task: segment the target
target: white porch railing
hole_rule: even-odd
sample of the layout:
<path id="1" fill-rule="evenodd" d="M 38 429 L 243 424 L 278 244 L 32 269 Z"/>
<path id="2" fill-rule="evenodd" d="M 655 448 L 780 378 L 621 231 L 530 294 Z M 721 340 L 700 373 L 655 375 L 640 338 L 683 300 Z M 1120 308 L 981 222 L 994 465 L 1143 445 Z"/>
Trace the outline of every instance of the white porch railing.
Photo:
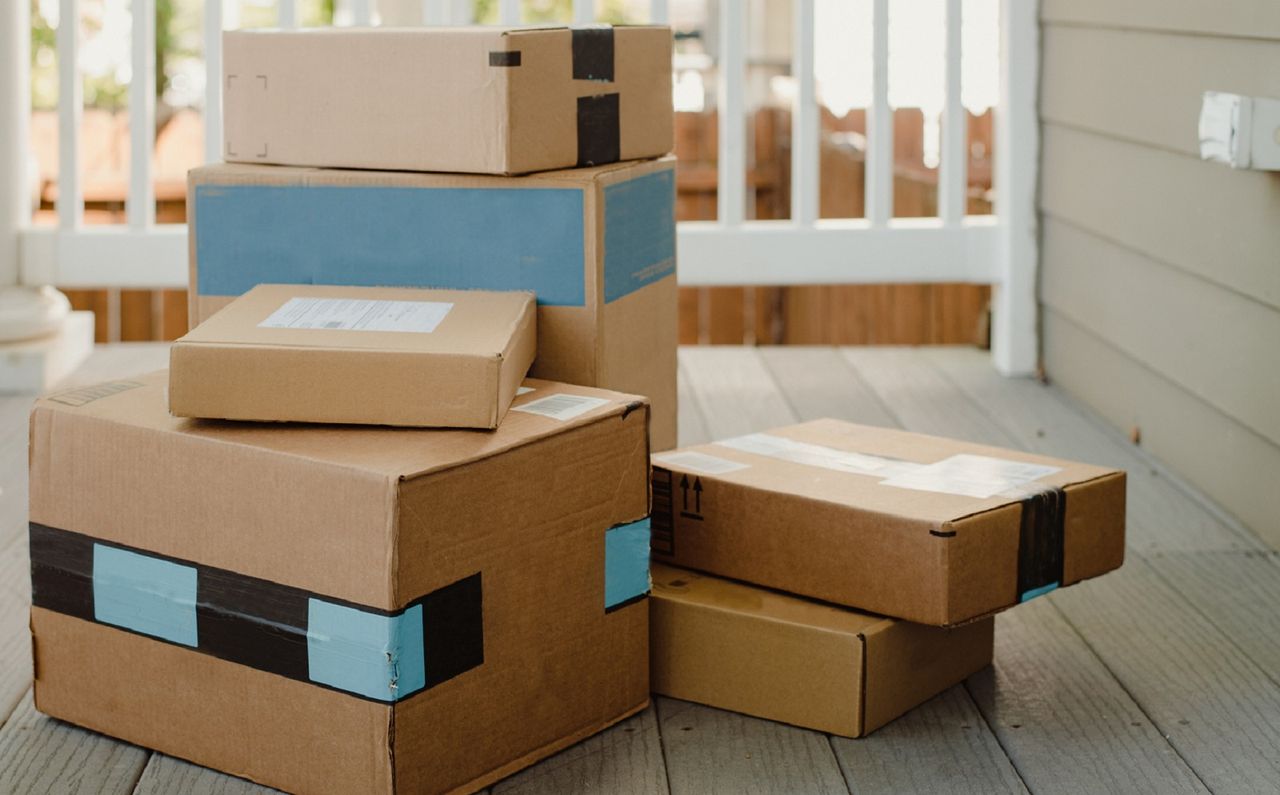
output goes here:
<path id="1" fill-rule="evenodd" d="M 992 342 L 994 363 L 1004 373 L 1030 373 L 1037 363 L 1035 275 L 1037 264 L 1035 189 L 1038 149 L 1036 98 L 1039 35 L 1037 0 L 1000 0 L 1000 101 L 996 110 L 995 215 L 966 217 L 966 118 L 961 102 L 961 0 L 945 0 L 945 90 L 937 219 L 893 219 L 893 127 L 888 95 L 889 0 L 873 0 L 872 101 L 868 111 L 865 219 L 818 220 L 819 120 L 814 74 L 814 0 L 792 0 L 794 17 L 791 221 L 747 220 L 745 68 L 747 2 L 720 0 L 719 7 L 718 210 L 716 222 L 681 222 L 678 232 L 679 279 L 683 285 L 769 285 L 904 282 L 968 282 L 994 285 Z M 156 225 L 152 178 L 155 0 L 134 0 L 130 99 L 131 163 L 126 225 L 84 227 L 79 157 L 80 77 L 76 70 L 76 24 L 60 24 L 57 33 L 60 96 L 59 117 L 58 219 L 56 228 L 31 227 L 26 211 L 26 118 L 30 108 L 27 39 L 30 24 L 27 0 L 14 0 L 0 12 L 0 91 L 0 144 L 0 283 L 146 288 L 186 287 L 187 247 L 185 226 Z M 219 0 L 205 4 L 205 57 L 209 75 L 221 74 L 220 31 L 235 26 Z M 206 80 L 205 156 L 218 161 L 221 148 L 220 79 Z M 421 0 L 421 19 L 428 24 L 469 24 L 471 3 L 466 0 Z M 375 0 L 348 0 L 345 6 L 356 26 L 372 22 Z M 297 26 L 297 0 L 278 0 L 278 21 L 281 27 Z M 499 0 L 499 19 L 507 25 L 520 22 L 520 0 Z M 576 0 L 572 19 L 583 24 L 594 19 L 594 1 Z M 79 0 L 60 0 L 60 20 L 79 19 Z M 650 20 L 666 21 L 666 0 L 650 0 Z"/>

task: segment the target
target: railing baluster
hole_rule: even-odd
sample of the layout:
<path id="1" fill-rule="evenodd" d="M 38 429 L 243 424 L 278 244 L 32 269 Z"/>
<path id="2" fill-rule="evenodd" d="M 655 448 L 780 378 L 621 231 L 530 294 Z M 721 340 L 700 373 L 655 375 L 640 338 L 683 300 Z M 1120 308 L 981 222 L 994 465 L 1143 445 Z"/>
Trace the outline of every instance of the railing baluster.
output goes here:
<path id="1" fill-rule="evenodd" d="M 872 106 L 868 109 L 867 128 L 867 151 L 865 167 L 865 199 L 866 216 L 873 226 L 885 226 L 893 214 L 893 113 L 888 101 L 888 53 L 889 35 L 888 0 L 873 0 L 872 65 Z"/>
<path id="2" fill-rule="evenodd" d="M 298 27 L 299 23 L 299 19 L 298 8 L 296 0 L 278 0 L 277 7 L 277 24 L 280 28 L 291 29 Z"/>
<path id="3" fill-rule="evenodd" d="M 573 0 L 573 23 L 578 25 L 594 24 L 596 17 L 595 0 Z"/>
<path id="4" fill-rule="evenodd" d="M 967 194 L 967 115 L 962 103 L 962 74 L 961 0 L 946 0 L 945 23 L 945 102 L 942 120 L 942 139 L 939 181 L 939 215 L 945 224 L 953 225 L 961 222 L 966 214 Z"/>
<path id="5" fill-rule="evenodd" d="M 366 27 L 372 24 L 373 9 L 372 0 L 351 0 L 351 4 L 353 21 L 354 26 Z"/>
<path id="6" fill-rule="evenodd" d="M 57 207 L 59 227 L 64 230 L 72 230 L 81 226 L 83 221 L 83 201 L 80 177 L 80 145 L 82 106 L 82 83 L 78 67 L 79 0 L 60 0 L 58 28 L 56 34 L 59 80 L 58 114 L 59 126 L 59 163 Z"/>
<path id="7" fill-rule="evenodd" d="M 500 23 L 504 25 L 517 25 L 521 23 L 521 13 L 519 0 L 500 0 L 499 5 L 499 13 Z"/>
<path id="8" fill-rule="evenodd" d="M 30 82 L 30 5 L 26 2 L 0 3 L 0 287 L 18 283 L 20 274 L 19 253 L 19 237 L 31 221 L 31 195 L 27 169 L 29 146 L 29 121 L 31 105 Z"/>
<path id="9" fill-rule="evenodd" d="M 651 24 L 667 24 L 669 17 L 668 4 L 667 0 L 651 0 L 649 20 Z"/>
<path id="10" fill-rule="evenodd" d="M 793 28 L 792 69 L 796 90 L 792 113 L 792 173 L 791 177 L 792 217 L 799 226 L 812 226 L 818 215 L 820 138 L 819 111 L 815 94 L 814 53 L 815 41 L 814 0 L 793 0 L 794 15 Z"/>
<path id="11" fill-rule="evenodd" d="M 146 229 L 155 223 L 155 198 L 152 177 L 152 165 L 155 135 L 155 0 L 132 0 L 131 29 L 131 73 L 129 90 L 130 174 L 126 211 L 127 223 L 136 230 Z"/>
<path id="12" fill-rule="evenodd" d="M 727 228 L 741 225 L 745 215 L 746 153 L 746 125 L 744 96 L 745 82 L 746 4 L 737 2 L 720 2 L 720 37 L 718 103 L 718 221 Z"/>
<path id="13" fill-rule="evenodd" d="M 206 70 L 205 100 L 203 113 L 205 162 L 210 163 L 220 162 L 223 156 L 222 149 L 221 101 L 222 91 L 222 68 L 221 33 L 223 25 L 223 0 L 206 0 L 204 7 L 204 58 Z"/>

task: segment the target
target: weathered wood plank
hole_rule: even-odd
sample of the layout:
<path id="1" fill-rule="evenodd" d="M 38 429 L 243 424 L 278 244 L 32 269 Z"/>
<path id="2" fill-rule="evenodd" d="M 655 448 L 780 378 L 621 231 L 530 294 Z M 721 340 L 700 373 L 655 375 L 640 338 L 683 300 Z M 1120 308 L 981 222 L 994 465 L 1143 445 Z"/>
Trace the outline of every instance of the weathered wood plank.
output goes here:
<path id="1" fill-rule="evenodd" d="M 78 795 L 94 793 L 130 793 L 139 778 L 148 757 L 145 750 L 51 719 L 36 712 L 29 693 L 0 730 L 0 793 L 74 793 Z"/>
<path id="2" fill-rule="evenodd" d="M 703 347 L 682 349 L 681 362 L 689 376 L 692 395 L 703 416 L 712 439 L 722 439 L 792 423 L 796 417 L 763 363 L 757 350 L 749 347 Z"/>
<path id="3" fill-rule="evenodd" d="M 998 616 L 996 624 L 996 661 L 993 667 L 968 679 L 968 686 L 984 716 L 995 729 L 1032 793 L 1074 793 L 1148 791 L 1167 793 L 1206 792 L 1202 784 L 1103 665 L 1049 601 L 1036 600 Z"/>
<path id="4" fill-rule="evenodd" d="M 694 397 L 689 372 L 684 363 L 684 349 L 681 349 L 677 376 L 678 406 L 678 445 L 683 446 L 701 444 L 711 440 L 704 417 Z"/>
<path id="5" fill-rule="evenodd" d="M 1130 546 L 1142 552 L 1157 550 L 1221 550 L 1262 548 L 1258 540 L 1238 526 L 1226 524 L 1166 476 L 1142 450 L 1121 439 L 1117 431 L 1103 429 L 1098 419 L 1085 413 L 1059 390 L 1030 379 L 1008 379 L 995 372 L 986 353 L 964 349 L 925 349 L 922 354 L 977 405 L 998 420 L 1022 448 L 1039 453 L 1120 468 L 1127 472 L 1128 539 Z"/>
<path id="6" fill-rule="evenodd" d="M 827 737 L 818 733 L 673 699 L 657 698 L 656 702 L 666 756 L 670 791 L 675 795 L 714 793 L 849 793 Z"/>
<path id="7" fill-rule="evenodd" d="M 870 425 L 893 426 L 897 424 L 892 414 L 879 400 L 876 394 L 861 381 L 834 347 L 777 347 L 759 349 L 760 356 L 789 404 L 801 421 L 829 417 Z"/>
<path id="8" fill-rule="evenodd" d="M 493 795 L 559 795 L 571 793 L 634 793 L 638 795 L 668 792 L 662 745 L 655 708 L 651 706 L 639 714 L 495 785 L 492 789 Z"/>
<path id="9" fill-rule="evenodd" d="M 1049 599 L 1057 606 L 1195 772 L 1213 792 L 1274 792 L 1280 773 L 1280 688 L 1269 674 L 1239 651 L 1227 637 L 1163 580 L 1141 559 L 1131 559 L 1121 571 L 1051 594 Z"/>
<path id="10" fill-rule="evenodd" d="M 1095 233 L 1274 307 L 1280 309 L 1280 268 L 1275 267 L 1274 252 L 1280 249 L 1280 195 L 1272 175 L 1264 171 L 1234 170 L 1212 162 L 1051 123 L 1043 124 L 1040 204 L 1044 213 Z"/>
<path id="11" fill-rule="evenodd" d="M 134 790 L 134 795 L 167 795 L 171 793 L 183 793 L 187 795 L 267 795 L 280 792 L 240 778 L 227 775 L 162 754 L 153 753 Z"/>
<path id="12" fill-rule="evenodd" d="M 25 538 L 13 538 L 0 551 L 0 724 L 12 713 L 29 689 L 32 677 L 31 647 L 28 626 L 30 594 L 29 563 Z"/>
<path id="13" fill-rule="evenodd" d="M 1174 590 L 1183 595 L 1190 604 L 1275 681 L 1280 681 L 1280 552 L 1222 553 L 1171 553 L 1147 556 L 1148 565 Z"/>
<path id="14" fill-rule="evenodd" d="M 1026 789 L 1004 751 L 990 731 L 963 685 L 958 685 L 866 737 L 856 740 L 832 737 L 831 742 L 851 791 L 858 793 L 972 793 L 979 795 L 990 793 L 1024 793 Z"/>
<path id="15" fill-rule="evenodd" d="M 1230 290 L 1222 289 L 1184 271 L 1170 267 L 1073 226 L 1049 218 L 1043 224 L 1041 293 L 1046 304 L 1126 354 L 1272 442 L 1280 446 L 1280 352 L 1274 342 L 1280 339 L 1280 311 Z"/>
<path id="16" fill-rule="evenodd" d="M 1115 427 L 1140 429 L 1143 448 L 1223 505 L 1266 542 L 1280 547 L 1280 489 L 1275 489 L 1275 473 L 1280 471 L 1280 449 L 1145 367 L 1143 363 L 1122 354 L 1100 338 L 1048 308 L 1042 314 L 1045 359 L 1054 383 L 1089 405 Z"/>

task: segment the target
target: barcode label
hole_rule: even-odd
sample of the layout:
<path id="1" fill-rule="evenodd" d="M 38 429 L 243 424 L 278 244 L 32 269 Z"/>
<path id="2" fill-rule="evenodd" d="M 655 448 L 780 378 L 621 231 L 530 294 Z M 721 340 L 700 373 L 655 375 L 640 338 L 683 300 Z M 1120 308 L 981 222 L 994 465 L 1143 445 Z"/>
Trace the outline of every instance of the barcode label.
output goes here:
<path id="1" fill-rule="evenodd" d="M 683 452 L 666 453 L 653 456 L 653 460 L 681 470 L 686 470 L 705 474 L 718 475 L 749 468 L 749 465 L 694 451 L 681 451 Z"/>
<path id="2" fill-rule="evenodd" d="M 650 521 L 650 544 L 652 552 L 667 555 L 674 555 L 674 521 L 673 478 L 671 472 L 662 468 L 654 467 L 651 474 L 652 502 Z"/>
<path id="3" fill-rule="evenodd" d="M 433 333 L 453 307 L 452 303 L 444 302 L 377 300 L 295 297 L 290 299 L 258 325 L 265 328 L 343 330 L 393 332 Z"/>
<path id="4" fill-rule="evenodd" d="M 591 410 L 608 404 L 609 400 L 602 398 L 565 394 L 555 394 L 517 406 L 513 406 L 511 410 L 544 416 L 561 421 L 566 421 L 577 417 Z"/>

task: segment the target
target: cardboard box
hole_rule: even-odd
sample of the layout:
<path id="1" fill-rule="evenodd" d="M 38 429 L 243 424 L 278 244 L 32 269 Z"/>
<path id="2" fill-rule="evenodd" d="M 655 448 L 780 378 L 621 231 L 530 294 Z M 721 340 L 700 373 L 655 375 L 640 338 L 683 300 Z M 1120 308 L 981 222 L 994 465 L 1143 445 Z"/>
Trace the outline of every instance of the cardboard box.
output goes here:
<path id="1" fill-rule="evenodd" d="M 514 174 L 659 156 L 673 148 L 672 36 L 667 26 L 502 28 L 329 29 L 227 32 L 223 40 L 224 159 L 228 162 L 421 171 Z"/>
<path id="2" fill-rule="evenodd" d="M 646 403 L 633 396 L 533 380 L 496 432 L 238 423 L 171 418 L 164 406 L 165 372 L 53 394 L 36 403 L 31 419 L 30 497 L 35 704 L 42 713 L 294 793 L 444 792 L 482 787 L 642 709 L 648 700 L 647 509 Z"/>
<path id="3" fill-rule="evenodd" d="M 192 170 L 188 203 L 191 263 L 190 321 L 196 325 L 258 283 L 314 284 L 533 291 L 538 298 L 538 354 L 531 371 L 532 376 L 649 396 L 653 407 L 653 449 L 664 450 L 676 445 L 676 320 L 674 159 L 544 173 L 522 178 L 323 170 L 225 165 Z"/>
<path id="4" fill-rule="evenodd" d="M 304 285 L 259 285 L 174 343 L 170 350 L 169 408 L 175 416 L 248 420 L 378 424 L 398 426 L 496 428 L 533 362 L 536 347 L 535 308 L 532 293 L 335 287 Z"/>
<path id="5" fill-rule="evenodd" d="M 1124 557 L 1125 474 L 1121 471 L 959 441 L 826 419 L 653 456 L 653 548 L 655 559 L 867 611 L 931 625 L 952 625 L 978 618 L 1120 566 Z"/>
<path id="6" fill-rule="evenodd" d="M 993 651 L 993 617 L 954 628 L 932 627 L 868 614 L 655 563 L 652 569 L 651 630 L 651 675 L 653 692 L 846 737 L 862 737 L 990 664 Z"/>

